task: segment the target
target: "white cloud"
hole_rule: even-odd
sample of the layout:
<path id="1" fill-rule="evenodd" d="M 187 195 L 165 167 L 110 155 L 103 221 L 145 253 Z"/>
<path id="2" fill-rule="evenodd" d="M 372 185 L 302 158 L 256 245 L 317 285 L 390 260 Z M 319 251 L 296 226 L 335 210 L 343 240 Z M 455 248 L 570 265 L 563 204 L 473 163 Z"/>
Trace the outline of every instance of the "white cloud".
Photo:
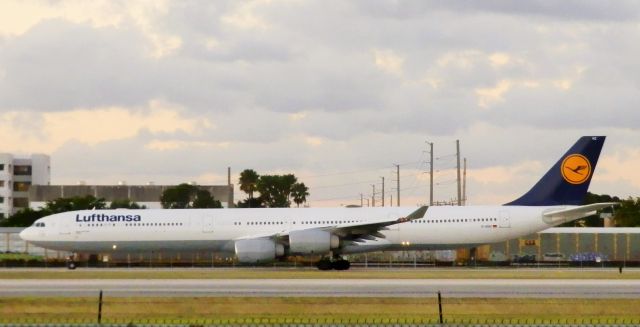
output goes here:
<path id="1" fill-rule="evenodd" d="M 597 169 L 598 169 L 597 179 L 601 182 L 616 184 L 630 184 L 639 189 L 640 189 L 640 170 L 637 168 L 640 167 L 640 148 L 625 147 L 617 149 L 612 154 L 603 156 L 599 161 Z"/>
<path id="2" fill-rule="evenodd" d="M 26 148 L 30 152 L 53 152 L 67 142 L 74 141 L 89 145 L 94 145 L 109 141 L 131 138 L 135 137 L 143 129 L 155 133 L 170 133 L 183 132 L 191 134 L 197 133 L 199 127 L 209 126 L 208 121 L 182 117 L 181 113 L 184 109 L 159 101 L 151 101 L 147 107 L 141 108 L 127 108 L 113 107 L 78 109 L 60 112 L 47 112 L 43 113 L 12 111 L 0 114 L 0 138 L 6 141 L 5 151 L 12 151 L 23 152 Z"/>
<path id="3" fill-rule="evenodd" d="M 269 23 L 257 13 L 262 6 L 268 5 L 272 1 L 268 0 L 250 0 L 252 1 L 239 2 L 235 3 L 236 5 L 233 11 L 222 17 L 222 21 L 234 27 L 245 29 L 266 29 L 270 27 Z"/>
<path id="4" fill-rule="evenodd" d="M 511 58 L 508 54 L 504 53 L 494 53 L 489 56 L 489 62 L 490 60 L 492 66 L 497 67 L 503 66 L 509 64 L 511 60 Z"/>
<path id="5" fill-rule="evenodd" d="M 306 118 L 308 114 L 307 112 L 299 112 L 295 113 L 289 114 L 289 120 L 293 121 L 294 122 L 302 120 Z"/>
<path id="6" fill-rule="evenodd" d="M 455 52 L 450 52 L 446 53 L 436 60 L 436 64 L 442 67 L 454 67 L 462 69 L 470 69 L 474 67 L 478 61 L 482 60 L 483 56 L 482 52 L 477 50 L 465 50 L 461 51 Z"/>
<path id="7" fill-rule="evenodd" d="M 383 71 L 390 74 L 395 74 L 399 75 L 402 74 L 404 59 L 392 50 L 387 49 L 383 50 L 377 49 L 373 51 L 374 55 L 374 61 L 376 66 Z"/>
<path id="8" fill-rule="evenodd" d="M 158 151 L 169 151 L 173 150 L 190 148 L 193 149 L 202 148 L 206 148 L 210 150 L 217 148 L 228 148 L 231 144 L 228 142 L 218 142 L 220 143 L 201 141 L 192 141 L 170 140 L 152 140 L 144 146 L 148 149 Z"/>
<path id="9" fill-rule="evenodd" d="M 0 2 L 0 28 L 0 36 L 4 34 L 9 37 L 17 37 L 23 34 L 33 27 L 45 20 L 52 19 L 60 19 L 79 24 L 89 24 L 95 28 L 110 27 L 121 27 L 128 24 L 134 24 L 139 27 L 141 32 L 147 37 L 153 46 L 149 54 L 156 58 L 168 55 L 179 49 L 182 44 L 181 37 L 164 33 L 158 29 L 155 21 L 158 16 L 166 15 L 169 9 L 168 0 L 150 0 L 117 2 L 105 0 L 89 1 L 71 1 L 67 0 L 51 2 L 44 1 L 38 2 L 29 2 L 13 0 L 8 0 Z"/>
<path id="10" fill-rule="evenodd" d="M 306 136 L 304 139 L 306 143 L 312 146 L 319 146 L 324 144 L 324 140 L 321 138 L 320 137 Z"/>
<path id="11" fill-rule="evenodd" d="M 504 101 L 504 94 L 512 88 L 513 84 L 510 80 L 500 80 L 494 87 L 490 88 L 479 88 L 475 90 L 478 100 L 477 105 L 483 108 L 487 108 L 497 103 Z"/>

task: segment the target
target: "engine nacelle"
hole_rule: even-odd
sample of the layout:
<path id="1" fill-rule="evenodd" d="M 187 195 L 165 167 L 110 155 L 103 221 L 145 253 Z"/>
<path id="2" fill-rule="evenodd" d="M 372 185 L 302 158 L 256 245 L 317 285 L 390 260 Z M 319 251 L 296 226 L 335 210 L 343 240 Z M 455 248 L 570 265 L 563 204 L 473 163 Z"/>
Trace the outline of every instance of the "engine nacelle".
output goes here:
<path id="1" fill-rule="evenodd" d="M 282 244 L 278 244 L 274 241 L 269 239 L 247 239 L 245 240 L 239 240 L 235 242 L 235 253 L 239 262 L 246 263 L 254 263 L 264 261 L 270 261 L 275 259 L 276 257 L 284 255 L 284 247 Z"/>
<path id="2" fill-rule="evenodd" d="M 291 254 L 323 254 L 328 252 L 332 249 L 339 248 L 339 237 L 323 230 L 302 230 L 300 231 L 293 231 L 289 233 L 290 250 Z"/>

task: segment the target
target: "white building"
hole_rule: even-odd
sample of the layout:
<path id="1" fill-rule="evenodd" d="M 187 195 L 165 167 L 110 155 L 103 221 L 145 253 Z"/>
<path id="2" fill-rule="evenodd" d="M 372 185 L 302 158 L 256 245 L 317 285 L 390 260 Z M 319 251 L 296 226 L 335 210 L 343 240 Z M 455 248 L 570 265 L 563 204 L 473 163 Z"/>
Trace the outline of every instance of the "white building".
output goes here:
<path id="1" fill-rule="evenodd" d="M 8 153 L 0 153 L 0 220 L 10 216 L 21 209 L 29 207 L 28 192 L 31 185 L 50 185 L 50 156 L 43 154 L 34 154 L 29 157 L 14 156 Z"/>

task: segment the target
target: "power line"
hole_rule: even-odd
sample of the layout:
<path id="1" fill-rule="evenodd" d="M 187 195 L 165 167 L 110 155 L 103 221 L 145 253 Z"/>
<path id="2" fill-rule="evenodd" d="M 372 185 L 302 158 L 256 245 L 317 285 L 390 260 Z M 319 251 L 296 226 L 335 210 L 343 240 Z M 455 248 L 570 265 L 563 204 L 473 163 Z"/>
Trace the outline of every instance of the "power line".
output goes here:
<path id="1" fill-rule="evenodd" d="M 313 189 L 335 188 L 339 187 L 356 185 L 365 184 L 369 184 L 376 181 L 372 180 L 368 180 L 366 181 L 362 181 L 350 183 L 339 184 L 327 185 L 315 186 L 311 186 L 308 188 Z"/>
<path id="2" fill-rule="evenodd" d="M 382 168 L 370 169 L 357 170 L 349 171 L 335 172 L 322 174 L 312 175 L 307 175 L 297 176 L 300 178 L 313 178 L 330 176 L 341 175 L 353 174 L 369 172 L 378 171 L 383 170 L 388 168 L 386 167 Z M 397 164 L 392 165 L 396 166 L 398 165 L 403 166 L 411 164 L 421 163 L 421 161 L 414 161 L 410 162 L 405 162 Z"/>

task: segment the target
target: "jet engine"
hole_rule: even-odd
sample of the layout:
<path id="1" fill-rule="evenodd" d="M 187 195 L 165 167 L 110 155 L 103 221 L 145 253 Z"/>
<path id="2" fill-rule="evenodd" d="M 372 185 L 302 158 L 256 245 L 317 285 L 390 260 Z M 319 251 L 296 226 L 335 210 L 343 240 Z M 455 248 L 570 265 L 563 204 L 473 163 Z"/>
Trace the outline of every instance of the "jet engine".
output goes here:
<path id="1" fill-rule="evenodd" d="M 239 262 L 246 263 L 253 263 L 273 260 L 277 257 L 284 255 L 284 246 L 270 239 L 248 239 L 244 240 L 239 240 L 235 242 L 235 253 Z"/>
<path id="2" fill-rule="evenodd" d="M 302 230 L 298 231 L 292 231 L 289 235 L 289 250 L 291 254 L 324 254 L 328 252 L 332 249 L 338 248 L 340 243 L 339 237 L 323 230 Z"/>

